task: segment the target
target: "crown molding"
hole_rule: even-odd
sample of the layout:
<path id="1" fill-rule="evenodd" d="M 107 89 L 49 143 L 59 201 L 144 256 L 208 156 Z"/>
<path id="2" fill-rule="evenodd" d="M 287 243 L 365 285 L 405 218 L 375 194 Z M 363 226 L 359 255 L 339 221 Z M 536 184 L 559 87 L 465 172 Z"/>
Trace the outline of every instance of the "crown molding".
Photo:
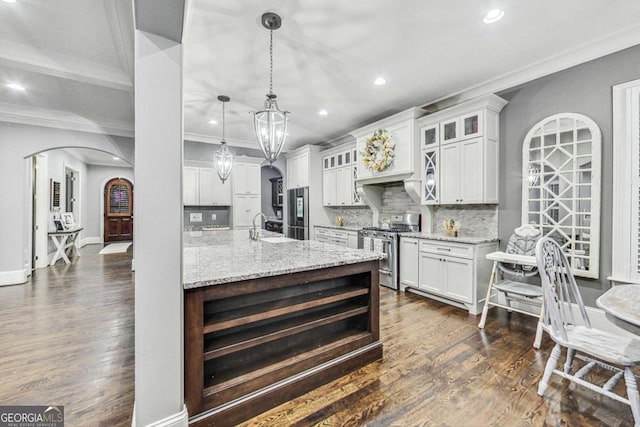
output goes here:
<path id="1" fill-rule="evenodd" d="M 447 95 L 424 104 L 421 108 L 426 109 L 433 104 L 440 103 L 438 109 L 446 108 L 464 101 L 488 94 L 495 93 L 512 88 L 548 75 L 616 52 L 633 46 L 640 43 L 640 24 L 625 28 L 589 43 L 565 51 L 511 72 L 509 72 L 481 83 Z"/>
<path id="2" fill-rule="evenodd" d="M 133 138 L 134 136 L 134 128 L 132 123 L 123 122 L 108 120 L 92 120 L 79 116 L 54 110 L 20 106 L 4 103 L 0 103 L 0 121 L 35 126 L 39 126 L 60 129 L 86 132 Z"/>
<path id="3" fill-rule="evenodd" d="M 39 50 L 29 46 L 0 40 L 0 64 L 11 67 L 61 78 L 68 79 L 125 91 L 133 91 L 133 85 L 131 77 L 121 70 L 103 65 L 75 59 L 61 55 L 56 55 L 54 59 L 49 55 L 43 53 Z"/>
<path id="4" fill-rule="evenodd" d="M 185 132 L 184 135 L 184 140 L 219 145 L 221 137 L 213 137 L 213 136 L 195 133 Z M 239 139 L 226 138 L 227 144 L 228 146 L 233 147 L 245 148 L 259 150 L 260 148 L 256 141 L 250 141 Z"/>

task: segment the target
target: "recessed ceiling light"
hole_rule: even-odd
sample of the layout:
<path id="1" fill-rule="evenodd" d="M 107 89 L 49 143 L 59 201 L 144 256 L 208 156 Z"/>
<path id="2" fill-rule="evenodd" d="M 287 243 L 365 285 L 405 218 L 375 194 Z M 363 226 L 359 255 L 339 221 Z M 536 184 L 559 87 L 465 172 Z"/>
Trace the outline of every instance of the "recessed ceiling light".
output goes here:
<path id="1" fill-rule="evenodd" d="M 213 125 L 217 125 L 219 123 L 216 120 L 212 119 L 213 120 L 209 120 L 209 124 Z"/>
<path id="2" fill-rule="evenodd" d="M 112 157 L 112 159 L 116 161 L 119 160 L 120 160 L 120 158 L 116 156 Z"/>
<path id="3" fill-rule="evenodd" d="M 504 15 L 504 11 L 500 9 L 493 9 L 487 13 L 483 20 L 484 23 L 489 24 L 494 23 L 500 20 Z"/>
<path id="4" fill-rule="evenodd" d="M 6 86 L 7 87 L 14 90 L 19 91 L 25 91 L 26 89 L 25 87 L 17 83 L 7 83 Z"/>
<path id="5" fill-rule="evenodd" d="M 380 86 L 386 84 L 386 80 L 382 77 L 378 77 L 374 82 L 375 85 L 379 85 Z"/>
<path id="6" fill-rule="evenodd" d="M 319 115 L 324 116 L 328 115 L 328 112 L 327 111 L 323 109 L 324 110 L 320 110 L 318 113 Z"/>

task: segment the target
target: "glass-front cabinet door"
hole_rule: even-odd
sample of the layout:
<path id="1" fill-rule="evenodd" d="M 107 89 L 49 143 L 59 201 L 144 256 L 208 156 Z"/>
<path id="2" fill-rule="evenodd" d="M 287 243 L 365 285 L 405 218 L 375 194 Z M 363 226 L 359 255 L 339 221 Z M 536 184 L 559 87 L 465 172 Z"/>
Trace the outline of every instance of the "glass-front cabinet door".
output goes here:
<path id="1" fill-rule="evenodd" d="M 422 150 L 422 204 L 427 205 L 438 204 L 439 191 L 438 184 L 439 178 L 438 174 L 439 160 L 439 148 L 435 147 L 434 149 L 426 150 Z"/>
<path id="2" fill-rule="evenodd" d="M 468 114 L 462 115 L 460 119 L 461 129 L 461 138 L 469 138 L 479 136 L 483 134 L 483 118 L 482 111 L 478 111 Z"/>
<path id="3" fill-rule="evenodd" d="M 421 128 L 421 144 L 423 149 L 430 148 L 439 144 L 439 124 L 436 123 L 432 125 L 426 126 Z"/>
<path id="4" fill-rule="evenodd" d="M 460 139 L 459 130 L 459 124 L 460 122 L 458 117 L 445 121 L 440 122 L 440 131 L 441 143 L 449 143 L 458 141 Z"/>

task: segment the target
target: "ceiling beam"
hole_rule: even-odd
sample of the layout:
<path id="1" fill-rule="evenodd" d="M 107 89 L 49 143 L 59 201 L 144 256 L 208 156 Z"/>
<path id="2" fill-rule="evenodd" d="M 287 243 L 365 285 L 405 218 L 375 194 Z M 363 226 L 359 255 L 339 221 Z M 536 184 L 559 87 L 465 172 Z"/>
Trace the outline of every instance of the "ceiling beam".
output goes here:
<path id="1" fill-rule="evenodd" d="M 91 84 L 126 91 L 133 91 L 133 85 L 130 77 L 121 70 L 112 68 L 102 65 L 79 60 L 59 55 L 53 58 L 42 52 L 29 46 L 4 41 L 0 41 L 0 65 L 6 66 L 23 70 Z"/>

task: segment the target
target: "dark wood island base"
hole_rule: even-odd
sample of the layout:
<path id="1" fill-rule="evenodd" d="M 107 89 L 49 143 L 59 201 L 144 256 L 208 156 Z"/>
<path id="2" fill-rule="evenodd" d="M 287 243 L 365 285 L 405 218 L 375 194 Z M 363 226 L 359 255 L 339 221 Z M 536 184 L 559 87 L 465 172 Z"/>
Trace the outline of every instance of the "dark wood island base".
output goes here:
<path id="1" fill-rule="evenodd" d="M 378 260 L 208 286 L 185 290 L 185 396 L 191 426 L 225 426 L 239 423 L 382 357 L 382 344 L 379 340 L 379 311 Z"/>

